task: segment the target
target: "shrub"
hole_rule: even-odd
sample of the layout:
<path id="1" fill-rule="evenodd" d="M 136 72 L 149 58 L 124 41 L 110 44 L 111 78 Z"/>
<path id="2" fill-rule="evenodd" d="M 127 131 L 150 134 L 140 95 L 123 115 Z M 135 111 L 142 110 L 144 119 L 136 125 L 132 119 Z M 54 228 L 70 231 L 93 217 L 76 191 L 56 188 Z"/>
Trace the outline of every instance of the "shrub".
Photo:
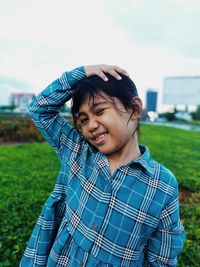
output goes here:
<path id="1" fill-rule="evenodd" d="M 0 124 L 0 133 L 1 141 L 6 142 L 11 141 L 24 142 L 43 141 L 43 137 L 41 135 L 38 131 L 31 119 L 27 118 L 15 118 L 11 119 L 1 119 Z"/>

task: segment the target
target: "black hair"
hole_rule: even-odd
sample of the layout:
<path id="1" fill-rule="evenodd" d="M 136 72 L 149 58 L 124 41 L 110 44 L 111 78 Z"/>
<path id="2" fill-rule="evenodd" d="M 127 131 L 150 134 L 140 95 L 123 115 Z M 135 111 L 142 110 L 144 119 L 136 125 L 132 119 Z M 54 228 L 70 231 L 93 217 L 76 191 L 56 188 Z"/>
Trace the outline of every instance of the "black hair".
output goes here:
<path id="1" fill-rule="evenodd" d="M 114 104 L 114 97 L 120 100 L 126 110 L 132 110 L 131 117 L 134 112 L 138 110 L 138 106 L 134 104 L 133 98 L 138 95 L 137 89 L 133 81 L 128 77 L 124 75 L 120 74 L 123 79 L 119 80 L 108 74 L 106 74 L 108 81 L 105 81 L 97 75 L 89 77 L 85 77 L 79 84 L 76 89 L 72 97 L 72 104 L 71 111 L 74 121 L 75 126 L 77 127 L 77 115 L 81 106 L 87 97 L 89 96 L 89 100 L 97 95 L 101 95 L 102 92 L 106 94 Z M 139 124 L 138 127 L 139 129 Z"/>

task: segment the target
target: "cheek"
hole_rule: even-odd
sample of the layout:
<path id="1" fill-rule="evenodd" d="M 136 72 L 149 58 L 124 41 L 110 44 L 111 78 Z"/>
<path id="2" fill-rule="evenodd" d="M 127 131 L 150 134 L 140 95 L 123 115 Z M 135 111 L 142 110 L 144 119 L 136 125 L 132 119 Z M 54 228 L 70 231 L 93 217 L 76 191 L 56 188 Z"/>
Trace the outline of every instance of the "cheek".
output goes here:
<path id="1" fill-rule="evenodd" d="M 88 129 L 84 127 L 81 132 L 82 132 L 83 137 L 89 142 L 91 142 L 91 133 L 87 130 Z"/>
<path id="2" fill-rule="evenodd" d="M 86 139 L 88 135 L 88 132 L 84 126 L 81 130 L 82 134 Z"/>

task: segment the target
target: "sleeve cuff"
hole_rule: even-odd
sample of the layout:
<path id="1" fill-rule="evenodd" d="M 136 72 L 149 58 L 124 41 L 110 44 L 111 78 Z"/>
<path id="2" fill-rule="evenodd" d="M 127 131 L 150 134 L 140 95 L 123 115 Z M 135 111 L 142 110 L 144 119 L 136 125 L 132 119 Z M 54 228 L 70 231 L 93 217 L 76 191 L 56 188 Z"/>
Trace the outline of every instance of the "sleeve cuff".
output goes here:
<path id="1" fill-rule="evenodd" d="M 74 85 L 79 81 L 83 79 L 86 75 L 85 76 L 85 71 L 83 66 L 76 68 L 69 72 L 67 72 L 63 73 L 61 77 L 60 76 L 59 80 L 64 90 L 65 89 L 71 89 L 73 86 Z"/>

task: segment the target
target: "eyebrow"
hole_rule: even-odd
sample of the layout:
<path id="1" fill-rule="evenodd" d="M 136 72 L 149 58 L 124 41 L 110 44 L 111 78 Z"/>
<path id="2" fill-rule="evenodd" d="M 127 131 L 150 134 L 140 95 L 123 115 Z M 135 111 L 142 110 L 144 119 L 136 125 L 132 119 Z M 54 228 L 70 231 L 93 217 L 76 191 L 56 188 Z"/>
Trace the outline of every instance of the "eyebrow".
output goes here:
<path id="1" fill-rule="evenodd" d="M 93 104 L 89 109 L 89 110 L 93 110 L 98 106 L 102 104 L 107 104 L 107 101 L 100 101 L 102 102 L 98 101 L 100 102 L 94 102 Z M 77 114 L 77 118 L 78 118 L 83 115 L 88 115 L 84 112 L 78 112 Z"/>

